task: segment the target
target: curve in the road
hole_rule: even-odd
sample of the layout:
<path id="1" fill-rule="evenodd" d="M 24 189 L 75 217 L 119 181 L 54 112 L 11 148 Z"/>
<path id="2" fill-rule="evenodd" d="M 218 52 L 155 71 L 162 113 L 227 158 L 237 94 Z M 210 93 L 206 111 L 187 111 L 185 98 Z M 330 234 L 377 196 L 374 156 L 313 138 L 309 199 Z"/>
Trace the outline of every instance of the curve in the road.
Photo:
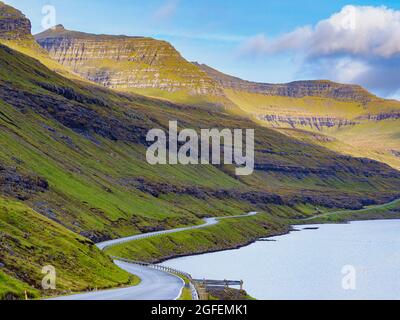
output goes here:
<path id="1" fill-rule="evenodd" d="M 121 238 L 98 243 L 96 245 L 99 249 L 104 250 L 109 247 L 112 246 L 123 243 L 142 239 L 156 236 L 180 232 L 190 230 L 202 228 L 217 224 L 220 220 L 224 219 L 239 218 L 247 217 L 256 215 L 258 212 L 251 212 L 245 215 L 231 216 L 224 217 L 210 218 L 204 218 L 204 224 L 199 225 L 195 226 L 185 227 L 175 229 L 160 231 L 137 235 Z"/>
<path id="2" fill-rule="evenodd" d="M 117 289 L 104 290 L 54 298 L 53 300 L 175 300 L 179 298 L 185 283 L 181 278 L 175 275 L 162 271 L 143 266 L 115 260 L 114 263 L 124 270 L 134 275 L 138 276 L 141 280 L 140 284 L 136 286 Z M 204 224 L 195 226 L 180 228 L 137 235 L 103 242 L 96 244 L 99 249 L 104 250 L 108 247 L 123 243 L 161 235 L 175 233 L 188 230 L 199 229 L 218 224 L 220 220 L 225 219 L 249 217 L 257 214 L 257 212 L 251 212 L 245 215 L 211 218 L 204 219 Z"/>
<path id="3" fill-rule="evenodd" d="M 114 263 L 124 270 L 141 278 L 141 282 L 138 286 L 90 292 L 79 294 L 54 298 L 53 300 L 175 300 L 181 296 L 182 289 L 185 283 L 182 279 L 177 276 L 161 271 L 141 266 L 120 261 L 114 261 Z"/>

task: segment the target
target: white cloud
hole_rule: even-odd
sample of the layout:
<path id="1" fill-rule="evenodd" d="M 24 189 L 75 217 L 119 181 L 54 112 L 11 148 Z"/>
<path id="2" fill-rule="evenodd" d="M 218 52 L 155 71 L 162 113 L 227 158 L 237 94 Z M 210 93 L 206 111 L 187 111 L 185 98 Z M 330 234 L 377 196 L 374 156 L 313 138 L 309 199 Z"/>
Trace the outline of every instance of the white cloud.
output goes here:
<path id="1" fill-rule="evenodd" d="M 400 53 L 400 11 L 396 11 L 385 7 L 355 6 L 350 5 L 344 7 L 340 12 L 332 15 L 329 19 L 323 20 L 313 27 L 309 26 L 302 27 L 269 41 L 265 36 L 261 35 L 248 39 L 243 45 L 244 51 L 255 53 L 271 53 L 284 52 L 290 50 L 301 50 L 310 56 L 329 55 L 345 53 L 357 55 L 374 55 L 387 58 Z"/>
<path id="2" fill-rule="evenodd" d="M 373 89 L 384 91 L 388 94 L 400 88 L 400 75 L 393 71 L 399 69 L 400 55 L 400 11 L 393 10 L 386 7 L 360 6 L 349 5 L 344 7 L 337 13 L 313 26 L 305 26 L 269 40 L 265 35 L 259 35 L 246 40 L 241 47 L 241 52 L 250 55 L 270 55 L 282 53 L 291 53 L 303 60 L 302 68 L 308 67 L 317 77 L 328 77 L 333 80 L 352 83 L 357 82 Z M 389 74 L 385 78 L 385 73 Z"/>
<path id="3" fill-rule="evenodd" d="M 278 38 L 269 41 L 267 37 L 263 34 L 257 35 L 248 39 L 242 44 L 241 49 L 242 54 L 273 54 L 286 51 L 291 51 L 301 49 L 309 38 L 312 32 L 310 27 L 303 27 L 295 30 L 295 31 L 285 34 Z"/>
<path id="4" fill-rule="evenodd" d="M 177 10 L 179 2 L 179 0 L 166 0 L 166 1 L 162 6 L 158 8 L 154 14 L 153 18 L 159 22 L 168 20 L 174 16 Z"/>

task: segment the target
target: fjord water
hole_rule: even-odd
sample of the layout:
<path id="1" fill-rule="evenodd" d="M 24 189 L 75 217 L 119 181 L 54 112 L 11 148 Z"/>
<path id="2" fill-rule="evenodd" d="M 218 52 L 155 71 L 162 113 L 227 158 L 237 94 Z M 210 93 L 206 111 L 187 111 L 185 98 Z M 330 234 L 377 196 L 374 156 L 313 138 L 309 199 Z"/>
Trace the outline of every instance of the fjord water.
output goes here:
<path id="1" fill-rule="evenodd" d="M 244 287 L 250 295 L 257 299 L 400 299 L 400 220 L 381 220 L 373 221 L 352 222 L 348 224 L 329 225 L 295 226 L 299 230 L 283 236 L 270 238 L 277 241 L 258 242 L 246 247 L 235 250 L 180 258 L 167 261 L 165 265 L 190 272 L 194 278 L 244 280 Z M 343 279 L 347 274 L 342 274 L 344 266 L 352 266 L 356 269 L 355 290 L 345 290 L 342 285 Z M 318 227 L 317 231 L 304 228 Z"/>

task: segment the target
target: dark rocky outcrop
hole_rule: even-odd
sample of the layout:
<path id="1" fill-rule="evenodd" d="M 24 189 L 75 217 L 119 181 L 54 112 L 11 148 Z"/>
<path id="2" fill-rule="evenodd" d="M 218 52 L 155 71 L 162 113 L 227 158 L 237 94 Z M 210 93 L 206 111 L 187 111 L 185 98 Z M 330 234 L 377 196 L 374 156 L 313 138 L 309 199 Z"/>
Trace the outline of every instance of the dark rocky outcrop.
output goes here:
<path id="1" fill-rule="evenodd" d="M 133 187 L 145 193 L 147 193 L 155 197 L 159 197 L 163 195 L 171 194 L 180 195 L 186 195 L 205 200 L 210 197 L 218 199 L 233 199 L 242 200 L 254 204 L 283 204 L 281 197 L 277 195 L 264 191 L 257 191 L 259 190 L 251 191 L 248 190 L 244 191 L 231 189 L 219 190 L 215 190 L 202 187 L 192 186 L 178 186 L 165 183 L 157 183 L 146 180 L 142 178 L 127 178 L 119 180 L 121 185 Z"/>
<path id="2" fill-rule="evenodd" d="M 46 191 L 50 188 L 48 182 L 44 179 L 35 175 L 23 173 L 19 172 L 16 168 L 10 167 L 5 166 L 0 164 L 0 194 L 10 196 L 16 198 L 20 200 L 26 200 L 30 198 L 35 194 Z"/>
<path id="3" fill-rule="evenodd" d="M 0 1 L 0 39 L 5 40 L 15 40 L 19 39 L 32 38 L 31 31 L 31 24 L 30 20 L 25 17 L 21 12 L 7 5 Z"/>
<path id="4" fill-rule="evenodd" d="M 106 116 L 101 112 L 94 109 L 90 108 L 78 101 L 94 104 L 95 106 L 100 107 L 105 105 L 101 100 L 83 96 L 76 96 L 72 90 L 59 92 L 62 96 L 68 98 L 60 99 L 60 96 L 44 95 L 36 93 L 24 92 L 0 82 L 0 96 L 4 101 L 13 106 L 22 112 L 26 112 L 30 109 L 46 117 L 50 116 L 64 125 L 85 137 L 90 138 L 95 134 L 115 141 L 120 140 L 146 144 L 145 138 L 147 130 L 127 122 L 126 120 L 110 114 Z"/>
<path id="5" fill-rule="evenodd" d="M 363 120 L 375 121 L 390 120 L 396 120 L 400 119 L 400 113 L 398 112 L 394 112 L 392 113 L 382 113 L 374 115 L 366 115 L 358 118 L 358 119 Z"/>

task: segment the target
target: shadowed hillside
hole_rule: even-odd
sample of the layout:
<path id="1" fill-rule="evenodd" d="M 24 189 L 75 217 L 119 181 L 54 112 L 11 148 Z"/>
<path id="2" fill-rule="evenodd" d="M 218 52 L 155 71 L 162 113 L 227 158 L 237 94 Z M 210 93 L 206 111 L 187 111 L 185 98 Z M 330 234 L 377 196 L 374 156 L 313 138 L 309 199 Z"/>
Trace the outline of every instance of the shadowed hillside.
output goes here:
<path id="1" fill-rule="evenodd" d="M 400 102 L 382 99 L 370 93 L 358 85 L 341 84 L 325 80 L 305 81 L 298 81 L 286 84 L 255 83 L 224 74 L 206 65 L 188 62 L 168 42 L 142 37 L 96 35 L 66 30 L 63 26 L 58 26 L 35 36 L 40 45 L 49 52 L 50 56 L 59 63 L 79 74 L 84 78 L 110 88 L 143 94 L 152 97 L 164 98 L 171 101 L 215 108 L 216 105 L 237 114 L 246 114 L 260 124 L 277 129 L 290 136 L 324 146 L 336 152 L 361 157 L 366 157 L 389 164 L 396 169 L 400 168 L 400 151 L 398 139 L 399 132 Z M 328 143 L 319 139 L 314 139 L 313 132 L 327 136 Z"/>
<path id="2" fill-rule="evenodd" d="M 1 196 L 22 201 L 37 212 L 73 231 L 95 241 L 195 223 L 205 215 L 234 214 L 256 209 L 263 211 L 281 207 L 283 215 L 296 216 L 309 213 L 314 206 L 328 207 L 359 208 L 365 204 L 383 202 L 398 196 L 399 174 L 384 165 L 368 160 L 341 156 L 319 147 L 297 141 L 265 128 L 256 127 L 256 172 L 250 177 L 236 178 L 231 167 L 197 166 L 151 166 L 145 162 L 145 136 L 148 130 L 155 127 L 166 127 L 169 119 L 179 119 L 181 126 L 197 128 L 217 127 L 240 128 L 255 127 L 251 121 L 217 112 L 211 114 L 200 108 L 171 104 L 138 96 L 119 94 L 97 87 L 86 87 L 61 77 L 34 60 L 5 47 L 0 47 L 0 133 L 2 146 L 0 154 Z M 7 250 L 1 250 L 7 263 L 6 270 L 18 269 L 16 260 L 7 258 Z M 15 234 L 6 232 L 7 237 L 15 238 Z"/>
<path id="3" fill-rule="evenodd" d="M 389 164 L 395 168 L 400 168 L 400 145 L 399 141 L 400 129 L 400 101 L 382 99 L 370 93 L 358 85 L 347 85 L 326 81 L 299 81 L 286 84 L 266 84 L 247 81 L 224 74 L 208 66 L 196 64 L 201 68 L 223 87 L 225 95 L 243 111 L 247 113 L 260 124 L 276 129 L 290 136 L 321 145 L 338 152 L 355 156 L 367 157 Z"/>
<path id="4" fill-rule="evenodd" d="M 287 231 L 286 218 L 307 217 L 328 209 L 360 209 L 365 205 L 387 202 L 399 197 L 400 173 L 384 164 L 367 159 L 344 156 L 308 142 L 296 139 L 256 124 L 252 120 L 233 115 L 220 109 L 211 110 L 202 106 L 179 104 L 138 95 L 111 90 L 98 85 L 68 79 L 40 61 L 4 45 L 0 45 L 0 280 L 0 293 L 1 297 L 20 298 L 27 289 L 30 296 L 40 296 L 41 267 L 51 263 L 59 269 L 59 287 L 56 293 L 91 289 L 95 286 L 101 288 L 133 283 L 137 280 L 115 267 L 110 259 L 98 250 L 93 244 L 102 240 L 202 223 L 202 218 L 208 216 L 230 216 L 258 210 L 260 215 L 243 222 L 229 221 L 196 237 L 197 241 L 185 241 L 194 251 L 218 244 L 221 248 L 234 247 L 260 235 Z M 176 165 L 152 166 L 146 162 L 146 134 L 151 128 L 167 129 L 170 120 L 178 120 L 181 128 L 192 128 L 198 131 L 202 128 L 255 128 L 255 173 L 246 177 L 235 176 L 233 166 L 190 166 Z M 144 257 L 151 253 L 141 250 Z"/>

